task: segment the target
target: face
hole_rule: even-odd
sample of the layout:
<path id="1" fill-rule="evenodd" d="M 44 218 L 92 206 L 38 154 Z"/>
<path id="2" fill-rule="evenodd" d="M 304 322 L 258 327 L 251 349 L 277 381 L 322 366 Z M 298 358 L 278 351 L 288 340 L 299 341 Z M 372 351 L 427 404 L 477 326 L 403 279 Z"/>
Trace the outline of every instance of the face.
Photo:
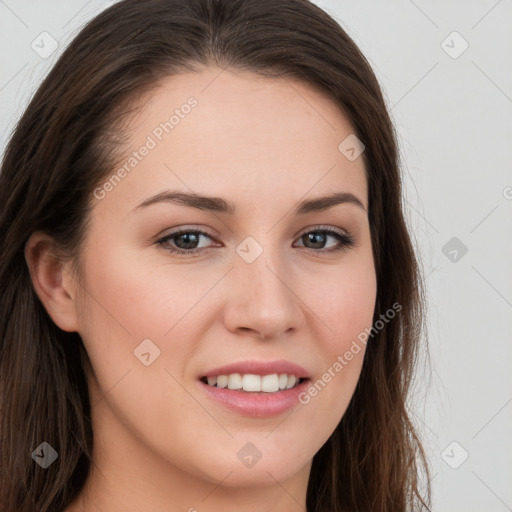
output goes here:
<path id="1" fill-rule="evenodd" d="M 80 256 L 82 304 L 77 302 L 78 328 L 94 369 L 89 381 L 99 465 L 114 467 L 138 454 L 138 463 L 202 481 L 232 487 L 269 485 L 309 475 L 311 460 L 340 422 L 355 389 L 364 356 L 364 345 L 348 359 L 344 356 L 362 331 L 371 326 L 376 296 L 376 280 L 367 212 L 367 185 L 362 157 L 349 160 L 337 147 L 354 130 L 331 99 L 303 84 L 210 67 L 201 71 L 172 77 L 144 100 L 143 109 L 129 122 L 129 142 L 118 165 L 95 191 L 87 237 Z M 302 203 L 334 194 L 345 194 L 340 203 L 306 208 Z M 264 391 L 248 391 L 263 384 Z M 296 389 L 292 375 L 301 379 Z"/>

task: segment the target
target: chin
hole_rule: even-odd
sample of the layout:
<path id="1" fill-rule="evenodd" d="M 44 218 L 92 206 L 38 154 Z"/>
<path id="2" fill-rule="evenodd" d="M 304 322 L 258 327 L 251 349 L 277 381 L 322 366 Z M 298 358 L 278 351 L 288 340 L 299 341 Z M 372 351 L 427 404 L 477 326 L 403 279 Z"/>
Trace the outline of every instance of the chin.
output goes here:
<path id="1" fill-rule="evenodd" d="M 256 451 L 255 447 L 248 444 L 243 445 L 235 451 L 228 450 L 218 454 L 214 461 L 207 461 L 208 467 L 208 474 L 207 479 L 217 484 L 222 479 L 222 486 L 230 488 L 241 487 L 257 487 L 274 486 L 278 482 L 284 482 L 291 478 L 310 464 L 314 454 L 306 455 L 302 445 L 298 442 L 291 452 L 273 447 L 268 448 L 269 454 L 263 446 L 260 452 Z M 233 453 L 228 457 L 226 453 Z M 204 472 L 205 466 L 200 469 Z"/>

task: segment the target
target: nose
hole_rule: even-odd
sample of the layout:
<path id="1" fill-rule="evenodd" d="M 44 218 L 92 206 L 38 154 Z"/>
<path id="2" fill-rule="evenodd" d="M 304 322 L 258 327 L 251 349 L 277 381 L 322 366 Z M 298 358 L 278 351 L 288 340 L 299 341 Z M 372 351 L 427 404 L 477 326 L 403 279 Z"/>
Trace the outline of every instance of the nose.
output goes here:
<path id="1" fill-rule="evenodd" d="M 251 264 L 236 255 L 234 262 L 234 269 L 229 273 L 227 287 L 228 298 L 225 305 L 224 320 L 226 328 L 232 332 L 239 334 L 248 331 L 261 339 L 275 339 L 290 335 L 298 329 L 304 320 L 300 306 L 300 300 L 293 285 L 290 267 L 285 262 L 282 255 L 278 255 L 276 251 L 272 252 L 268 249 L 264 249 L 263 253 Z"/>

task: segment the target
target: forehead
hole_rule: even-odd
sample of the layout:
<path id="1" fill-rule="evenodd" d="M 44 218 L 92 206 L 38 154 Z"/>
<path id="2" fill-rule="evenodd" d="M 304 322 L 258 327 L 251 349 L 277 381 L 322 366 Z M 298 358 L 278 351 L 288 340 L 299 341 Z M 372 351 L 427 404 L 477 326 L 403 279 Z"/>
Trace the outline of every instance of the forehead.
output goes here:
<path id="1" fill-rule="evenodd" d="M 327 96 L 307 84 L 282 78 L 267 78 L 253 73 L 210 67 L 198 72 L 189 72 L 169 77 L 142 99 L 138 113 L 128 120 L 127 129 L 129 143 L 113 172 L 124 165 L 126 177 L 115 186 L 116 193 L 109 193 L 109 202 L 122 201 L 133 206 L 142 196 L 169 188 L 211 195 L 241 197 L 247 194 L 254 198 L 267 199 L 278 193 L 284 199 L 294 202 L 305 196 L 341 190 L 356 193 L 366 203 L 366 179 L 362 157 L 350 162 L 338 147 L 354 131 L 341 108 Z"/>

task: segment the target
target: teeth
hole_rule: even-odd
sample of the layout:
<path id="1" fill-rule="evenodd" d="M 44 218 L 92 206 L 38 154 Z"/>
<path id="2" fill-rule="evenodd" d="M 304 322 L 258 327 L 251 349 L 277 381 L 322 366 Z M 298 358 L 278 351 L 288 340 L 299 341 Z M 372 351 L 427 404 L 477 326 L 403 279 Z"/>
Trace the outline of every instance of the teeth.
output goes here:
<path id="1" fill-rule="evenodd" d="M 261 391 L 261 377 L 257 375 L 249 374 L 244 374 L 242 378 L 243 390 L 250 392 L 257 392 Z"/>
<path id="2" fill-rule="evenodd" d="M 239 374 L 230 374 L 228 377 L 228 388 L 234 390 L 243 388 L 242 387 L 242 376 Z"/>
<path id="3" fill-rule="evenodd" d="M 261 377 L 261 390 L 264 392 L 275 392 L 279 390 L 279 378 L 277 374 L 271 374 L 273 375 L 268 375 Z"/>
<path id="4" fill-rule="evenodd" d="M 228 384 L 228 377 L 225 375 L 221 375 L 217 377 L 217 387 L 222 388 L 226 388 Z"/>
<path id="5" fill-rule="evenodd" d="M 294 387 L 297 381 L 297 378 L 293 375 L 292 375 L 288 378 L 287 389 Z"/>
<path id="6" fill-rule="evenodd" d="M 208 377 L 207 381 L 210 386 L 222 388 L 228 388 L 234 390 L 242 390 L 246 392 L 263 392 L 272 393 L 281 390 L 293 388 L 299 383 L 299 379 L 295 375 L 281 374 L 272 374 L 263 376 L 251 374 L 243 374 L 235 373 L 227 375 L 221 375 L 214 377 Z"/>

